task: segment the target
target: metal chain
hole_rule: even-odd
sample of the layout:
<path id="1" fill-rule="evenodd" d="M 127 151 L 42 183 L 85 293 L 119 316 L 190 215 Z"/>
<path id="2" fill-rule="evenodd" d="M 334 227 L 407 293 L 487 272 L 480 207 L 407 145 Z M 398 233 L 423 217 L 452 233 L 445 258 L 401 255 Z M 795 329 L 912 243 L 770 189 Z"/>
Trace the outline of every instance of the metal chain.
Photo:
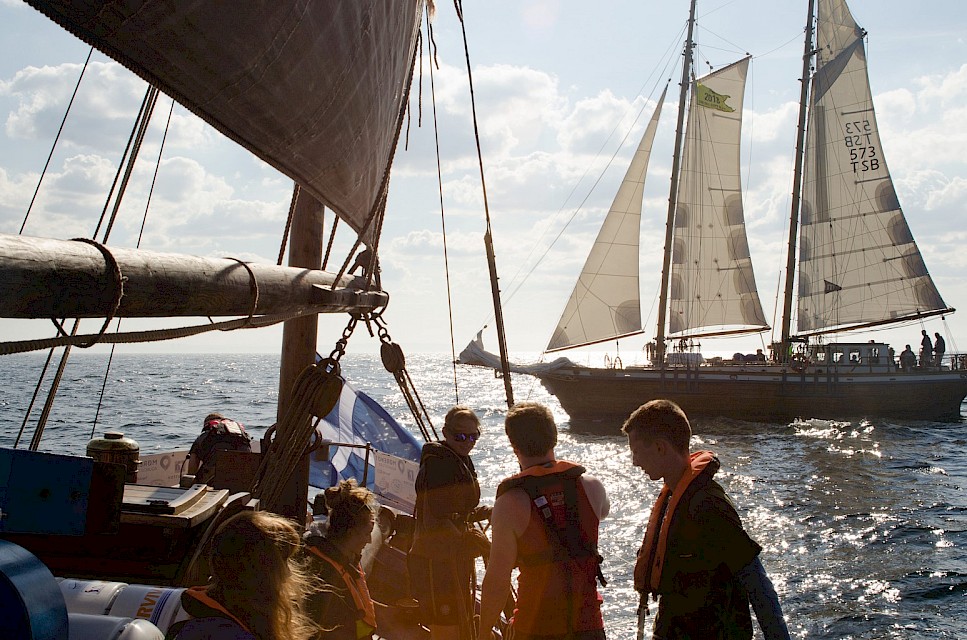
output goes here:
<path id="1" fill-rule="evenodd" d="M 360 318 L 360 314 L 350 314 L 350 319 L 343 331 L 341 337 L 337 340 L 333 350 L 327 360 L 338 363 L 342 356 L 345 355 L 345 350 L 348 344 L 348 340 L 351 336 Z"/>

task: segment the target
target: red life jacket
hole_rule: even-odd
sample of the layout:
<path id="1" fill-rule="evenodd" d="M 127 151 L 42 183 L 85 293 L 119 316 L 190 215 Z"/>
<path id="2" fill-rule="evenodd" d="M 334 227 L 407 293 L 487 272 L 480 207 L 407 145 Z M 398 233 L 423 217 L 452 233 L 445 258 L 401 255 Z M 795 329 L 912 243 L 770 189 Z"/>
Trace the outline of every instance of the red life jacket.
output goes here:
<path id="1" fill-rule="evenodd" d="M 525 490 L 531 499 L 531 514 L 529 523 L 518 541 L 518 563 L 519 567 L 517 605 L 512 623 L 515 630 L 523 634 L 546 635 L 564 635 L 569 633 L 602 630 L 604 626 L 597 584 L 601 559 L 597 552 L 599 520 L 584 490 L 580 477 L 585 471 L 584 467 L 565 461 L 557 461 L 550 467 L 539 466 L 531 467 L 503 481 L 498 488 L 497 496 L 516 487 Z"/>
<path id="2" fill-rule="evenodd" d="M 697 478 L 713 459 L 714 455 L 708 451 L 693 452 L 690 457 L 690 466 L 673 490 L 664 485 L 652 509 L 642 546 L 639 551 L 634 570 L 634 587 L 640 593 L 657 593 L 667 548 L 667 538 L 672 517 L 683 495 L 693 481 Z"/>
<path id="3" fill-rule="evenodd" d="M 369 592 L 364 572 L 358 567 L 358 577 L 349 572 L 343 564 L 332 558 L 315 546 L 307 546 L 308 551 L 333 566 L 342 579 L 353 600 L 357 610 L 356 633 L 357 638 L 369 638 L 376 627 L 375 606 Z"/>

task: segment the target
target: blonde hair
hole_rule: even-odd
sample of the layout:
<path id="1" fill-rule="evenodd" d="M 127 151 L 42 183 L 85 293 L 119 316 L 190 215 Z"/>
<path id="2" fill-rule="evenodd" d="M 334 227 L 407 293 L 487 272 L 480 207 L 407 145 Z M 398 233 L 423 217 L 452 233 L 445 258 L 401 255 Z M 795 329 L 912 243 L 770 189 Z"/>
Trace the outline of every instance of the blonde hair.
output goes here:
<path id="1" fill-rule="evenodd" d="M 444 420 L 444 428 L 451 428 L 458 419 L 467 418 L 474 422 L 479 432 L 481 425 L 479 418 L 472 409 L 465 405 L 458 404 L 452 407 L 447 413 Z"/>
<path id="2" fill-rule="evenodd" d="M 350 533 L 363 521 L 368 521 L 370 515 L 376 512 L 376 499 L 374 494 L 364 487 L 359 487 L 355 479 L 342 480 L 338 485 L 325 489 L 325 497 L 328 514 L 328 524 L 326 537 L 332 540 L 340 540 Z"/>
<path id="3" fill-rule="evenodd" d="M 301 544 L 299 532 L 290 520 L 270 512 L 246 511 L 229 518 L 213 535 L 210 551 L 210 563 L 212 574 L 211 595 L 242 621 L 259 640 L 310 640 L 321 630 L 304 612 L 303 601 L 306 594 L 318 590 L 317 581 L 309 575 L 295 553 Z"/>

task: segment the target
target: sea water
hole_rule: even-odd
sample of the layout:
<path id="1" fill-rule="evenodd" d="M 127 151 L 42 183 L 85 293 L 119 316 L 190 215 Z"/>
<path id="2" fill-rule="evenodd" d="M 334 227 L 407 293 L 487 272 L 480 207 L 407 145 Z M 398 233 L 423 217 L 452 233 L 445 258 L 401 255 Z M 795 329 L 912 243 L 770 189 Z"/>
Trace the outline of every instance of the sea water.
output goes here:
<path id="1" fill-rule="evenodd" d="M 963 423 L 811 420 L 808 416 L 791 423 L 762 423 L 720 419 L 694 421 L 693 447 L 714 450 L 723 464 L 717 477 L 731 494 L 750 533 L 764 547 L 762 558 L 778 592 L 794 638 L 967 638 L 967 429 Z M 263 355 L 116 355 L 106 375 L 107 356 L 79 353 L 70 360 L 44 433 L 41 450 L 83 455 L 89 437 L 116 429 L 137 440 L 146 454 L 190 446 L 208 412 L 218 411 L 242 422 L 257 436 L 275 422 L 279 357 Z M 611 514 L 602 524 L 600 545 L 608 584 L 602 591 L 609 639 L 634 638 L 637 598 L 630 583 L 635 554 L 658 486 L 633 467 L 618 424 L 597 426 L 593 429 L 572 427 L 557 402 L 532 378 L 514 377 L 515 399 L 549 403 L 561 427 L 558 456 L 579 462 L 605 483 L 611 500 Z M 410 354 L 406 366 L 438 430 L 447 409 L 457 400 L 472 407 L 483 419 L 483 436 L 473 453 L 486 502 L 492 503 L 497 482 L 518 470 L 501 427 L 505 404 L 503 385 L 490 371 L 452 366 L 448 354 Z M 23 420 L 45 358 L 32 354 L 0 357 L 0 375 L 5 384 L 0 400 L 0 446 L 27 448 L 45 397 L 43 390 L 25 427 Z M 349 355 L 342 360 L 343 373 L 352 384 L 373 396 L 406 425 L 414 425 L 393 377 L 384 370 L 377 355 Z"/>

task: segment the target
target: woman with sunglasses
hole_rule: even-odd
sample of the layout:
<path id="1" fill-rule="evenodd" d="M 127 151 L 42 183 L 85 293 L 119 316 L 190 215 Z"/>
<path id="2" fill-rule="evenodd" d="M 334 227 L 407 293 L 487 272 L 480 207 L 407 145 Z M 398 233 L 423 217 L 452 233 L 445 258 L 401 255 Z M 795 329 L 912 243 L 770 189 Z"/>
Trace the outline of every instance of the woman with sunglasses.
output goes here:
<path id="1" fill-rule="evenodd" d="M 472 637 L 474 570 L 474 557 L 486 554 L 487 539 L 472 523 L 489 517 L 490 507 L 479 507 L 480 490 L 470 453 L 480 437 L 480 419 L 466 406 L 456 405 L 447 413 L 442 431 L 444 439 L 440 442 L 429 442 L 423 447 L 419 472 L 416 481 L 416 526 L 413 543 L 408 559 L 411 589 L 420 605 L 421 621 L 429 627 L 432 640 L 464 640 Z"/>

